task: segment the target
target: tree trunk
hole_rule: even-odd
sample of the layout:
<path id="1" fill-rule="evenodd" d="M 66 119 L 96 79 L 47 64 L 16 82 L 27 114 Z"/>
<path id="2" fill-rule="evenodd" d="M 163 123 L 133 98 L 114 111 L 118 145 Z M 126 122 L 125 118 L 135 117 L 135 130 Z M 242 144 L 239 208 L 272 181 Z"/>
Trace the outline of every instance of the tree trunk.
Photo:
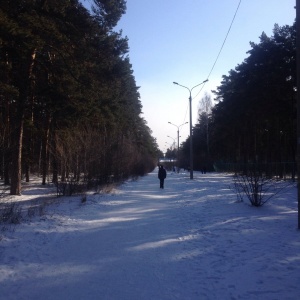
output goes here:
<path id="1" fill-rule="evenodd" d="M 30 168 L 28 162 L 25 167 L 25 176 L 26 182 L 29 182 L 30 178 Z"/>
<path id="2" fill-rule="evenodd" d="M 11 183 L 10 192 L 11 195 L 20 195 L 21 193 L 21 174 L 22 152 L 23 131 L 24 121 L 24 114 L 22 113 L 17 120 L 15 120 L 16 127 L 15 130 L 15 134 L 13 135 L 12 150 L 11 152 L 12 158 Z"/>
<path id="3" fill-rule="evenodd" d="M 46 179 L 48 172 L 48 160 L 49 154 L 48 156 L 49 140 L 49 136 L 50 128 L 51 118 L 52 117 L 48 116 L 47 117 L 43 139 L 42 144 L 42 152 L 41 156 L 42 164 L 42 185 L 45 185 L 46 183 Z"/>
<path id="4" fill-rule="evenodd" d="M 9 132 L 10 124 L 10 120 L 8 116 L 9 115 L 8 110 L 9 106 L 7 103 L 7 114 L 5 122 L 6 126 L 5 124 L 6 130 L 4 131 L 3 152 L 3 177 L 5 186 L 10 184 L 9 171 L 9 166 L 11 161 L 10 144 L 10 136 Z"/>
<path id="5" fill-rule="evenodd" d="M 20 67 L 19 74 L 18 82 L 17 82 L 19 89 L 19 95 L 14 122 L 14 128 L 12 132 L 12 139 L 11 143 L 12 147 L 11 151 L 12 159 L 11 182 L 10 195 L 20 195 L 21 191 L 22 159 L 23 133 L 24 129 L 24 119 L 25 109 L 31 87 L 31 83 L 32 79 L 33 71 L 36 55 L 36 49 L 32 49 L 27 58 L 21 58 L 24 60 Z"/>
<path id="6" fill-rule="evenodd" d="M 57 145 L 55 133 L 54 134 L 52 144 L 53 145 L 52 160 L 52 168 L 53 172 L 52 179 L 52 183 L 57 183 L 58 181 L 58 160 Z"/>

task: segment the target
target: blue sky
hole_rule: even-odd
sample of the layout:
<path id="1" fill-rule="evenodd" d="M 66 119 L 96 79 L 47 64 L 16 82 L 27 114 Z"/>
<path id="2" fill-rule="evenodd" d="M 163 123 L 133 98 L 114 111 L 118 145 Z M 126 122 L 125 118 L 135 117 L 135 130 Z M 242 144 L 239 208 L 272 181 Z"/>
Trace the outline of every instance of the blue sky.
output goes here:
<path id="1" fill-rule="evenodd" d="M 247 51 L 251 49 L 249 42 L 259 42 L 259 37 L 263 31 L 270 36 L 275 24 L 284 25 L 292 25 L 295 19 L 295 0 L 241 0 L 212 0 L 127 0 L 127 11 L 120 21 L 116 29 L 122 29 L 123 35 L 128 37 L 130 50 L 129 55 L 137 84 L 140 88 L 141 101 L 143 106 L 143 116 L 153 133 L 161 150 L 165 152 L 173 141 L 168 135 L 177 140 L 177 128 L 167 123 L 170 122 L 179 125 L 189 121 L 189 94 L 188 90 L 173 84 L 173 80 L 190 88 L 206 80 L 217 57 L 239 3 L 240 5 L 226 42 L 208 82 L 204 86 L 194 89 L 192 93 L 192 102 L 193 126 L 197 120 L 198 114 L 198 105 L 205 92 L 210 94 L 221 83 L 222 75 L 226 75 L 247 57 Z M 180 127 L 180 142 L 184 141 L 189 135 L 189 124 Z"/>

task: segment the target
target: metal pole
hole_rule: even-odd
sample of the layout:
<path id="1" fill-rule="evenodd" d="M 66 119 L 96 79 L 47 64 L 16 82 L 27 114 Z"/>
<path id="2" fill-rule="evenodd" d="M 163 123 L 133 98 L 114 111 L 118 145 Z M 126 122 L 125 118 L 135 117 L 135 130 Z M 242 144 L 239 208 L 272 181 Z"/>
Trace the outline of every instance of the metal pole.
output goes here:
<path id="1" fill-rule="evenodd" d="M 296 59 L 297 61 L 297 179 L 298 199 L 298 229 L 300 229 L 300 0 L 296 0 L 296 43 L 297 55 Z"/>
<path id="2" fill-rule="evenodd" d="M 178 127 L 177 134 L 177 151 L 179 151 L 179 129 Z"/>
<path id="3" fill-rule="evenodd" d="M 180 146 L 179 142 L 180 134 L 179 136 L 179 131 L 180 127 L 188 123 L 189 122 L 186 122 L 180 125 L 176 125 L 171 122 L 167 122 L 170 124 L 176 127 L 177 129 L 177 173 L 179 173 L 179 144 Z M 174 143 L 175 145 L 175 142 Z"/>
<path id="4" fill-rule="evenodd" d="M 190 179 L 193 179 L 193 142 L 192 125 L 192 103 L 191 90 L 190 93 L 189 102 L 190 118 Z"/>
<path id="5" fill-rule="evenodd" d="M 176 82 L 173 82 L 173 84 L 175 84 L 187 89 L 188 89 L 189 93 L 190 93 L 189 100 L 190 118 L 190 179 L 193 179 L 193 152 L 192 129 L 192 98 L 191 93 L 194 88 L 199 86 L 203 84 L 209 80 L 207 78 L 206 80 L 198 84 L 191 89 Z"/>
<path id="6" fill-rule="evenodd" d="M 178 126 L 177 135 L 177 173 L 179 173 L 179 128 Z"/>

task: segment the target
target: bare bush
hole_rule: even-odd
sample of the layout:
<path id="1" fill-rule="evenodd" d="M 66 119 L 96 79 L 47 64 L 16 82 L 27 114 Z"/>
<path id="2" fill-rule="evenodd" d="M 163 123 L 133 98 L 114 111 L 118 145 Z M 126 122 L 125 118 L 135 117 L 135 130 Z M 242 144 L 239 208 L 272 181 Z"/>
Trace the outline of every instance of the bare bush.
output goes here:
<path id="1" fill-rule="evenodd" d="M 45 215 L 45 206 L 48 204 L 42 203 L 38 203 L 40 204 L 30 206 L 29 208 L 28 206 L 27 212 L 27 216 L 28 218 L 32 218 L 36 216 L 41 216 Z"/>
<path id="2" fill-rule="evenodd" d="M 78 194 L 82 194 L 86 191 L 87 187 L 87 184 L 75 180 L 71 180 L 69 181 L 62 182 L 58 182 L 56 183 L 57 191 L 57 196 L 70 196 Z"/>
<path id="3" fill-rule="evenodd" d="M 245 197 L 252 205 L 258 207 L 262 206 L 269 200 L 276 195 L 281 191 L 291 185 L 291 183 L 286 181 L 275 179 L 268 176 L 257 167 L 257 165 L 251 165 L 251 167 L 245 168 L 244 171 L 236 172 L 233 179 L 234 185 L 237 195 L 239 201 L 244 201 Z"/>
<path id="4" fill-rule="evenodd" d="M 5 202 L 0 204 L 0 223 L 3 224 L 18 224 L 21 222 L 22 218 L 21 207 L 15 203 L 11 203 Z"/>

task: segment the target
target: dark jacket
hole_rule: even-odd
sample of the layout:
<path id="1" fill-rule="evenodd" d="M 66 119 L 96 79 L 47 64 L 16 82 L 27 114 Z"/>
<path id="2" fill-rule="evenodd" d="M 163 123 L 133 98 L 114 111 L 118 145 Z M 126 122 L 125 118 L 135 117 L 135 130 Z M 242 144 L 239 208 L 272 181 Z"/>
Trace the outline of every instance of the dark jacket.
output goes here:
<path id="1" fill-rule="evenodd" d="M 160 180 L 167 178 L 166 177 L 166 171 L 163 167 L 162 165 L 160 168 L 159 166 L 158 177 Z"/>

